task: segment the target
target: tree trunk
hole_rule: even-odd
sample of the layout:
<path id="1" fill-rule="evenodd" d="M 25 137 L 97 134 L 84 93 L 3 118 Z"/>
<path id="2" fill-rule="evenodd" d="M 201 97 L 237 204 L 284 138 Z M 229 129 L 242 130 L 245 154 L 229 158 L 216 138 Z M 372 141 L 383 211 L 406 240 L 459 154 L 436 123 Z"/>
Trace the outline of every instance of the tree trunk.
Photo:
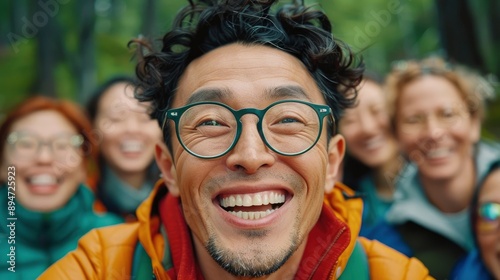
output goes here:
<path id="1" fill-rule="evenodd" d="M 79 44 L 77 58 L 79 63 L 76 64 L 77 96 L 76 100 L 80 102 L 85 103 L 96 86 L 97 82 L 96 80 L 95 37 L 94 38 L 95 30 L 95 8 L 94 10 L 95 0 L 80 0 L 77 5 L 77 13 L 79 16 Z"/>
<path id="2" fill-rule="evenodd" d="M 492 51 L 493 56 L 491 58 L 494 62 L 491 64 L 493 69 L 489 69 L 500 79 L 500 52 L 499 54 L 500 46 L 500 1 L 496 0 L 489 0 L 489 14 L 491 35 L 492 49 L 495 51 Z"/>
<path id="3" fill-rule="evenodd" d="M 29 19 L 28 14 L 29 8 L 28 10 L 27 4 L 25 0 L 20 0 L 18 1 L 11 1 L 10 4 L 10 12 L 11 10 L 10 17 L 10 30 L 11 32 L 19 34 L 21 31 L 22 22 L 21 19 L 25 16 Z"/>
<path id="4" fill-rule="evenodd" d="M 26 17 L 35 31 L 35 36 L 37 44 L 36 55 L 37 62 L 36 67 L 36 76 L 34 84 L 32 88 L 32 93 L 53 97 L 57 96 L 56 92 L 55 71 L 57 64 L 59 60 L 56 51 L 57 47 L 57 43 L 60 38 L 56 35 L 59 34 L 57 26 L 58 26 L 57 17 L 50 17 L 48 14 L 40 12 L 34 0 L 31 5 L 32 16 L 36 11 L 37 16 L 30 17 Z"/>
<path id="5" fill-rule="evenodd" d="M 478 44 L 474 22 L 467 0 L 436 0 L 438 28 L 439 28 L 440 38 L 448 59 L 468 66 L 480 70 L 485 70 L 485 65 L 482 58 Z"/>
<path id="6" fill-rule="evenodd" d="M 149 38 L 154 37 L 155 28 L 156 20 L 155 13 L 157 6 L 156 0 L 147 0 L 145 1 L 144 2 L 144 7 L 142 19 L 143 19 L 141 29 L 141 34 L 145 37 Z"/>

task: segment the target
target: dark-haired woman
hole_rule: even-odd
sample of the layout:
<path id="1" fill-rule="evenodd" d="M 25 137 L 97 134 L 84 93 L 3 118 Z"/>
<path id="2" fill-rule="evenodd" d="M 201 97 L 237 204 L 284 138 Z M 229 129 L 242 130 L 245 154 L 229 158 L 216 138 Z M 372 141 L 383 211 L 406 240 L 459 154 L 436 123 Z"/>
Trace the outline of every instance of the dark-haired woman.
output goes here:
<path id="1" fill-rule="evenodd" d="M 153 188 L 154 184 L 159 177 L 159 172 L 154 162 L 154 151 L 155 145 L 161 138 L 161 131 L 157 122 L 149 117 L 147 104 L 140 103 L 134 98 L 135 84 L 131 78 L 125 77 L 118 77 L 110 80 L 98 89 L 88 105 L 88 110 L 94 126 L 94 130 L 100 137 L 100 143 L 101 151 L 99 163 L 100 175 L 96 189 L 98 199 L 103 203 L 106 210 L 121 215 L 129 221 L 135 219 L 135 211 L 138 206 L 149 194 Z"/>
<path id="2" fill-rule="evenodd" d="M 339 130 L 346 140 L 347 154 L 344 161 L 343 180 L 345 184 L 354 188 L 363 196 L 364 205 L 363 210 L 363 218 L 360 236 L 368 235 L 372 227 L 382 220 L 393 201 L 393 195 L 395 188 L 395 181 L 400 168 L 404 165 L 404 160 L 399 154 L 397 143 L 392 131 L 389 116 L 386 109 L 386 98 L 380 83 L 374 79 L 365 77 L 358 91 L 358 102 L 355 108 L 346 109 L 339 125 Z"/>

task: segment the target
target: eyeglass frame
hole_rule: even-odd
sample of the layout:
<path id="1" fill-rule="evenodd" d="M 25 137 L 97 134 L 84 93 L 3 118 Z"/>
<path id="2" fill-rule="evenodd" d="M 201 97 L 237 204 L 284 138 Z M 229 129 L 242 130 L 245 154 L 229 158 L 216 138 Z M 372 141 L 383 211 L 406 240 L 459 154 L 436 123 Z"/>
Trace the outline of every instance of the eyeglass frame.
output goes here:
<path id="1" fill-rule="evenodd" d="M 497 218 L 491 219 L 490 219 L 483 214 L 484 213 L 483 209 L 487 206 L 493 205 L 496 206 L 497 210 L 500 210 L 500 204 L 499 202 L 487 201 L 488 202 L 484 202 L 477 206 L 476 213 L 476 227 L 479 225 L 480 221 L 488 222 L 492 222 L 496 223 L 496 225 L 495 229 L 491 229 L 487 231 L 481 230 L 477 231 L 481 234 L 490 234 L 495 232 L 499 229 L 500 225 L 500 211 Z"/>
<path id="2" fill-rule="evenodd" d="M 53 138 L 49 140 L 41 140 L 38 136 L 31 134 L 27 133 L 27 134 L 20 131 L 15 131 L 10 133 L 7 137 L 7 143 L 10 145 L 14 145 L 16 144 L 18 139 L 20 139 L 19 135 L 28 135 L 31 137 L 36 138 L 37 142 L 37 148 L 33 156 L 34 157 L 36 157 L 40 152 L 43 146 L 48 146 L 53 154 L 54 151 L 53 146 L 53 142 L 56 137 Z M 81 148 L 85 140 L 83 136 L 80 134 L 74 134 L 72 135 L 68 135 L 69 137 L 70 143 L 72 148 L 76 149 Z"/>
<path id="3" fill-rule="evenodd" d="M 242 132 L 242 124 L 240 120 L 243 115 L 250 114 L 256 115 L 259 119 L 256 125 L 261 139 L 268 148 L 277 153 L 284 156 L 297 156 L 305 153 L 315 146 L 321 136 L 323 129 L 323 119 L 329 115 L 333 126 L 333 133 L 335 133 L 335 119 L 332 110 L 328 105 L 320 104 L 316 104 L 300 100 L 295 100 L 287 99 L 274 102 L 263 109 L 251 108 L 244 108 L 237 110 L 235 110 L 226 104 L 220 102 L 210 101 L 197 102 L 177 108 L 170 109 L 165 112 L 164 118 L 161 129 L 164 131 L 166 123 L 168 119 L 174 121 L 175 125 L 175 131 L 177 138 L 183 149 L 193 156 L 203 159 L 215 159 L 223 156 L 233 149 L 238 142 Z M 222 106 L 230 111 L 237 121 L 236 133 L 230 146 L 223 152 L 213 156 L 203 156 L 195 153 L 186 147 L 180 137 L 179 125 L 179 121 L 184 112 L 193 107 L 200 105 L 210 105 L 210 104 Z M 262 127 L 262 120 L 267 111 L 271 108 L 279 104 L 292 102 L 304 104 L 307 105 L 313 109 L 317 115 L 319 120 L 319 129 L 317 137 L 307 149 L 296 153 L 284 153 L 277 150 L 268 143 L 264 135 Z"/>

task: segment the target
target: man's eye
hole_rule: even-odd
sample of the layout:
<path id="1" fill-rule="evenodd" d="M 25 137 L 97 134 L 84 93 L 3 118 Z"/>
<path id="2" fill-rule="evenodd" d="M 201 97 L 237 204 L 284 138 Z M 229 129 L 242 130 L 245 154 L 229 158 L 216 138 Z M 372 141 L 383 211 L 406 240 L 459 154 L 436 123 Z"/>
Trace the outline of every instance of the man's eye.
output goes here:
<path id="1" fill-rule="evenodd" d="M 291 118 L 284 118 L 280 120 L 279 123 L 293 123 L 300 122 L 297 119 Z"/>
<path id="2" fill-rule="evenodd" d="M 205 121 L 201 122 L 199 126 L 221 126 L 221 125 L 218 121 L 214 120 L 207 120 L 209 121 Z"/>

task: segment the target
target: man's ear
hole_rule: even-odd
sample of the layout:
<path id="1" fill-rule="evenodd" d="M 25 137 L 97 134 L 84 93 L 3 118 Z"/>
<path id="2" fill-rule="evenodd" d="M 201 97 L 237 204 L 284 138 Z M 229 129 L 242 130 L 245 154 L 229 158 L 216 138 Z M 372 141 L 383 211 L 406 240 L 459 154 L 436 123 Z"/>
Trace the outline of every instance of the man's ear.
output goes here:
<path id="1" fill-rule="evenodd" d="M 339 177 L 338 175 L 340 170 L 341 163 L 342 163 L 345 151 L 345 141 L 342 135 L 338 134 L 331 138 L 328 147 L 328 159 L 326 173 L 325 184 L 324 189 L 326 194 L 332 191 L 335 183 Z"/>
<path id="2" fill-rule="evenodd" d="M 172 157 L 166 146 L 163 142 L 158 142 L 155 147 L 155 154 L 156 162 L 162 174 L 162 177 L 170 193 L 175 196 L 179 196 L 179 189 L 177 183 L 175 166 L 173 162 Z"/>

